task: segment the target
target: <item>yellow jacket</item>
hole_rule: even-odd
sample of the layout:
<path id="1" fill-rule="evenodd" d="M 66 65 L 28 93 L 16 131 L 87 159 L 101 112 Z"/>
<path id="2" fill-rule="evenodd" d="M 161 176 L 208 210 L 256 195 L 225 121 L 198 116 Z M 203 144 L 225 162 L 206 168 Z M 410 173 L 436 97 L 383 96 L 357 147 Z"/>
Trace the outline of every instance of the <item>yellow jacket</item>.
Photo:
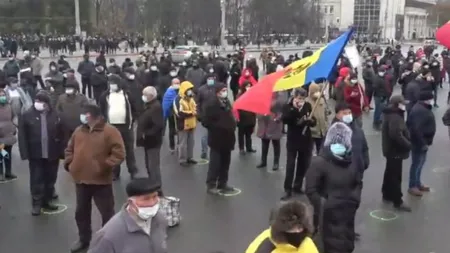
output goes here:
<path id="1" fill-rule="evenodd" d="M 311 238 L 307 237 L 305 238 L 298 248 L 296 248 L 289 244 L 282 243 L 278 243 L 274 242 L 271 238 L 271 232 L 270 228 L 264 231 L 259 235 L 255 239 L 249 246 L 245 252 L 246 253 L 319 253 L 318 249 L 314 243 Z"/>
<path id="2" fill-rule="evenodd" d="M 186 91 L 194 87 L 192 83 L 186 81 L 181 83 L 178 94 L 180 99 L 178 105 L 174 102 L 173 108 L 178 120 L 177 121 L 179 125 L 178 130 L 186 130 L 195 129 L 197 123 L 197 119 L 196 117 L 197 113 L 197 109 L 195 101 L 193 97 L 186 97 Z"/>

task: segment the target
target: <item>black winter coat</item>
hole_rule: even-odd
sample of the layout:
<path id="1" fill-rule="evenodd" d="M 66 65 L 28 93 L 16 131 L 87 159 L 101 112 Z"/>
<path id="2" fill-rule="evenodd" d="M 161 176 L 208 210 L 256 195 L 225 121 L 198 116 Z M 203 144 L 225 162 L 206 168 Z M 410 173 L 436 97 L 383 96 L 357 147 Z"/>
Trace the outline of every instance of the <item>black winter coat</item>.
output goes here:
<path id="1" fill-rule="evenodd" d="M 307 120 L 312 111 L 312 105 L 306 101 L 300 110 L 294 107 L 291 102 L 287 104 L 283 107 L 282 119 L 284 124 L 288 125 L 287 136 L 287 140 L 286 145 L 288 150 L 298 150 L 311 151 L 313 146 L 313 141 L 310 127 L 314 127 L 316 123 L 315 119 Z"/>
<path id="2" fill-rule="evenodd" d="M 238 110 L 239 118 L 239 120 L 237 124 L 238 127 L 250 127 L 254 128 L 256 124 L 256 114 L 252 112 L 242 110 Z M 240 94 L 239 92 L 238 97 L 239 97 L 246 92 L 241 89 Z"/>
<path id="3" fill-rule="evenodd" d="M 207 128 L 208 132 L 208 144 L 211 149 L 222 151 L 230 151 L 234 149 L 236 139 L 235 136 L 236 122 L 232 112 L 230 103 L 227 99 L 222 101 L 217 98 L 208 100 L 204 107 L 204 115 L 202 119 L 203 125 Z"/>
<path id="4" fill-rule="evenodd" d="M 373 96 L 376 97 L 386 98 L 386 99 L 390 97 L 392 91 L 391 86 L 391 85 L 387 79 L 386 76 L 381 77 L 378 75 L 377 74 L 374 78 L 373 83 L 373 89 L 374 93 Z"/>
<path id="5" fill-rule="evenodd" d="M 435 117 L 432 111 L 432 106 L 421 101 L 415 104 L 412 108 L 408 116 L 407 120 L 407 124 L 409 131 L 411 135 L 411 142 L 413 147 L 420 148 L 431 145 L 433 141 L 436 131 L 436 124 Z"/>
<path id="6" fill-rule="evenodd" d="M 409 157 L 409 153 L 411 149 L 411 144 L 410 135 L 405 123 L 404 116 L 405 112 L 396 107 L 389 106 L 384 109 L 383 112 L 382 137 L 382 147 L 383 155 L 387 158 L 397 158 L 406 159 Z"/>
<path id="7" fill-rule="evenodd" d="M 19 118 L 18 135 L 20 156 L 23 160 L 38 159 L 42 159 L 41 128 L 41 112 L 37 111 L 33 106 Z M 55 110 L 51 109 L 46 113 L 47 125 L 48 147 L 48 160 L 57 160 L 63 157 L 63 153 L 65 148 L 63 144 L 63 128 L 60 119 Z"/>
<path id="8" fill-rule="evenodd" d="M 136 135 L 136 145 L 148 149 L 154 148 L 158 148 L 161 146 L 163 137 L 164 121 L 162 108 L 160 102 L 156 99 L 146 104 L 143 112 L 140 116 L 138 120 Z"/>
<path id="9" fill-rule="evenodd" d="M 106 75 L 105 72 L 101 72 L 93 71 L 90 78 L 90 82 L 94 89 L 101 89 L 106 90 L 108 87 L 108 80 Z"/>
<path id="10" fill-rule="evenodd" d="M 361 180 L 358 169 L 353 162 L 352 154 L 350 152 L 346 157 L 340 158 L 333 155 L 327 146 L 321 152 L 318 156 L 313 157 L 309 168 L 306 175 L 306 194 L 315 210 L 321 210 L 321 197 L 325 198 L 326 200 L 323 206 L 322 235 L 324 247 L 324 252 L 331 253 L 348 253 L 354 251 L 355 231 L 354 220 L 360 203 L 361 195 Z M 321 216 L 316 214 L 314 218 L 317 219 Z M 316 219 L 314 224 L 319 224 Z"/>

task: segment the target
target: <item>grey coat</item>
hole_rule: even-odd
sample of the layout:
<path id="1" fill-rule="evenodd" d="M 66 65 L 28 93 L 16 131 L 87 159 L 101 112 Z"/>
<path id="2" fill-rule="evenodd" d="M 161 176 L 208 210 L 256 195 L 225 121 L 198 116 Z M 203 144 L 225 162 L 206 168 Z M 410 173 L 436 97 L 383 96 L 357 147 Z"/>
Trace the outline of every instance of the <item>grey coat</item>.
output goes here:
<path id="1" fill-rule="evenodd" d="M 281 111 L 283 107 L 287 101 L 287 92 L 279 92 L 274 94 L 271 109 L 272 113 L 269 115 L 257 115 L 257 131 L 256 136 L 262 139 L 279 140 L 283 137 L 282 136 L 283 123 L 281 119 L 282 115 Z"/>
<path id="2" fill-rule="evenodd" d="M 115 215 L 104 227 L 97 232 L 90 245 L 88 253 L 110 253 L 114 252 L 127 253 L 167 253 L 167 221 L 163 214 L 160 211 L 151 221 L 150 236 L 143 231 L 137 224 L 132 216 L 123 208 L 120 212 Z"/>
<path id="3" fill-rule="evenodd" d="M 16 143 L 17 139 L 15 135 L 17 131 L 16 132 L 16 127 L 13 123 L 13 118 L 14 116 L 10 105 L 8 104 L 0 106 L 0 144 L 2 144 L 10 146 Z"/>

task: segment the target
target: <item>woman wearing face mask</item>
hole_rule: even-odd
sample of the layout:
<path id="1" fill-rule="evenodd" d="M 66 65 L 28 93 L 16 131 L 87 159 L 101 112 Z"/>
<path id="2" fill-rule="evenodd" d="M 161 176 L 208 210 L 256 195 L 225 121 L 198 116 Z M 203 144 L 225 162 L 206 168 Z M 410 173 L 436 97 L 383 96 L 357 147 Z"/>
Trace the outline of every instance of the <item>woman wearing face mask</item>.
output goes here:
<path id="1" fill-rule="evenodd" d="M 327 253 L 353 253 L 355 246 L 355 220 L 356 212 L 359 206 L 361 197 L 361 177 L 360 172 L 353 162 L 352 153 L 352 129 L 346 124 L 341 122 L 337 122 L 330 127 L 324 142 L 323 151 L 317 156 L 313 157 L 311 164 L 306 177 L 306 193 L 315 210 L 314 217 L 314 223 L 317 228 L 322 198 L 326 199 L 323 208 L 322 229 L 323 251 Z"/>
<path id="2" fill-rule="evenodd" d="M 249 83 L 253 86 L 257 84 L 257 82 L 255 78 L 253 76 L 251 70 L 247 68 L 243 70 L 239 79 L 239 86 L 242 86 L 244 82 L 251 82 Z"/>
<path id="3" fill-rule="evenodd" d="M 19 85 L 19 81 L 15 78 L 9 78 L 8 81 L 9 85 L 6 87 L 6 91 L 9 98 L 9 102 L 12 108 L 13 112 L 15 116 L 13 120 L 16 125 L 18 124 L 18 116 L 23 114 L 26 111 L 33 106 L 33 102 L 29 94 L 22 89 Z"/>
<path id="4" fill-rule="evenodd" d="M 239 120 L 237 124 L 238 130 L 238 143 L 241 154 L 252 153 L 256 152 L 252 146 L 252 141 L 251 137 L 253 133 L 254 128 L 256 124 L 256 114 L 251 112 L 239 110 Z M 238 97 L 244 94 L 247 90 L 251 89 L 252 86 L 250 82 L 245 82 L 241 87 Z"/>
<path id="5" fill-rule="evenodd" d="M 361 86 L 358 82 L 358 78 L 356 74 L 352 73 L 344 88 L 344 100 L 351 108 L 353 119 L 361 128 L 363 123 L 361 116 L 363 111 L 368 112 L 369 108 L 368 107 L 368 103 L 365 95 Z"/>
<path id="6" fill-rule="evenodd" d="M 102 229 L 97 232 L 92 241 L 88 253 L 122 252 L 124 247 L 130 252 L 138 252 L 161 253 L 167 252 L 167 221 L 160 208 L 160 197 L 157 195 L 160 190 L 160 185 L 152 181 L 145 178 L 140 178 L 131 181 L 126 187 L 126 191 L 128 196 L 128 201 L 124 206 Z M 130 226 L 136 229 L 134 231 L 129 231 Z M 132 244 L 126 244 L 130 241 L 136 242 Z M 135 233 L 139 231 L 142 233 Z"/>
<path id="7" fill-rule="evenodd" d="M 269 253 L 274 252 L 281 253 L 285 253 L 289 252 L 294 253 L 317 253 L 319 252 L 311 237 L 314 231 L 311 222 L 310 207 L 299 201 L 290 201 L 283 204 L 271 214 L 270 228 L 265 230 L 254 239 L 248 247 L 245 253 Z"/>
<path id="8" fill-rule="evenodd" d="M 318 84 L 314 83 L 309 85 L 308 94 L 306 101 L 311 104 L 316 109 L 312 112 L 312 116 L 316 119 L 316 125 L 310 128 L 312 137 L 314 141 L 317 155 L 322 147 L 323 140 L 328 128 L 328 121 L 327 117 L 328 115 L 327 104 L 324 97 L 321 97 L 321 88 Z"/>
<path id="9" fill-rule="evenodd" d="M 11 172 L 12 155 L 11 151 L 13 146 L 17 141 L 16 135 L 16 126 L 12 120 L 18 115 L 15 115 L 10 104 L 9 103 L 9 99 L 7 91 L 3 89 L 0 89 L 0 152 L 0 156 L 2 160 L 5 164 L 3 166 L 4 172 L 2 168 L 0 175 L 0 181 L 11 180 L 15 179 L 17 177 Z"/>

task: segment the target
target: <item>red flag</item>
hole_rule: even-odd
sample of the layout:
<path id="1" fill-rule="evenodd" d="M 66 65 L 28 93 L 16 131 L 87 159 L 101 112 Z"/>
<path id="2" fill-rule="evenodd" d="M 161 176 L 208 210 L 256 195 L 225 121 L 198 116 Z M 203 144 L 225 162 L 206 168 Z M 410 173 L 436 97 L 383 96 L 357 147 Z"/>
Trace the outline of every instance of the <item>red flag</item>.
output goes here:
<path id="1" fill-rule="evenodd" d="M 438 29 L 436 32 L 436 38 L 439 42 L 442 45 L 448 48 L 450 48 L 450 21 L 449 21 Z"/>
<path id="2" fill-rule="evenodd" d="M 242 110 L 264 115 L 266 114 L 270 114 L 271 105 L 274 86 L 277 80 L 281 78 L 285 73 L 285 71 L 278 71 L 271 74 L 265 76 L 260 80 L 259 80 L 258 84 L 254 86 L 237 99 L 233 106 L 234 111 Z"/>

